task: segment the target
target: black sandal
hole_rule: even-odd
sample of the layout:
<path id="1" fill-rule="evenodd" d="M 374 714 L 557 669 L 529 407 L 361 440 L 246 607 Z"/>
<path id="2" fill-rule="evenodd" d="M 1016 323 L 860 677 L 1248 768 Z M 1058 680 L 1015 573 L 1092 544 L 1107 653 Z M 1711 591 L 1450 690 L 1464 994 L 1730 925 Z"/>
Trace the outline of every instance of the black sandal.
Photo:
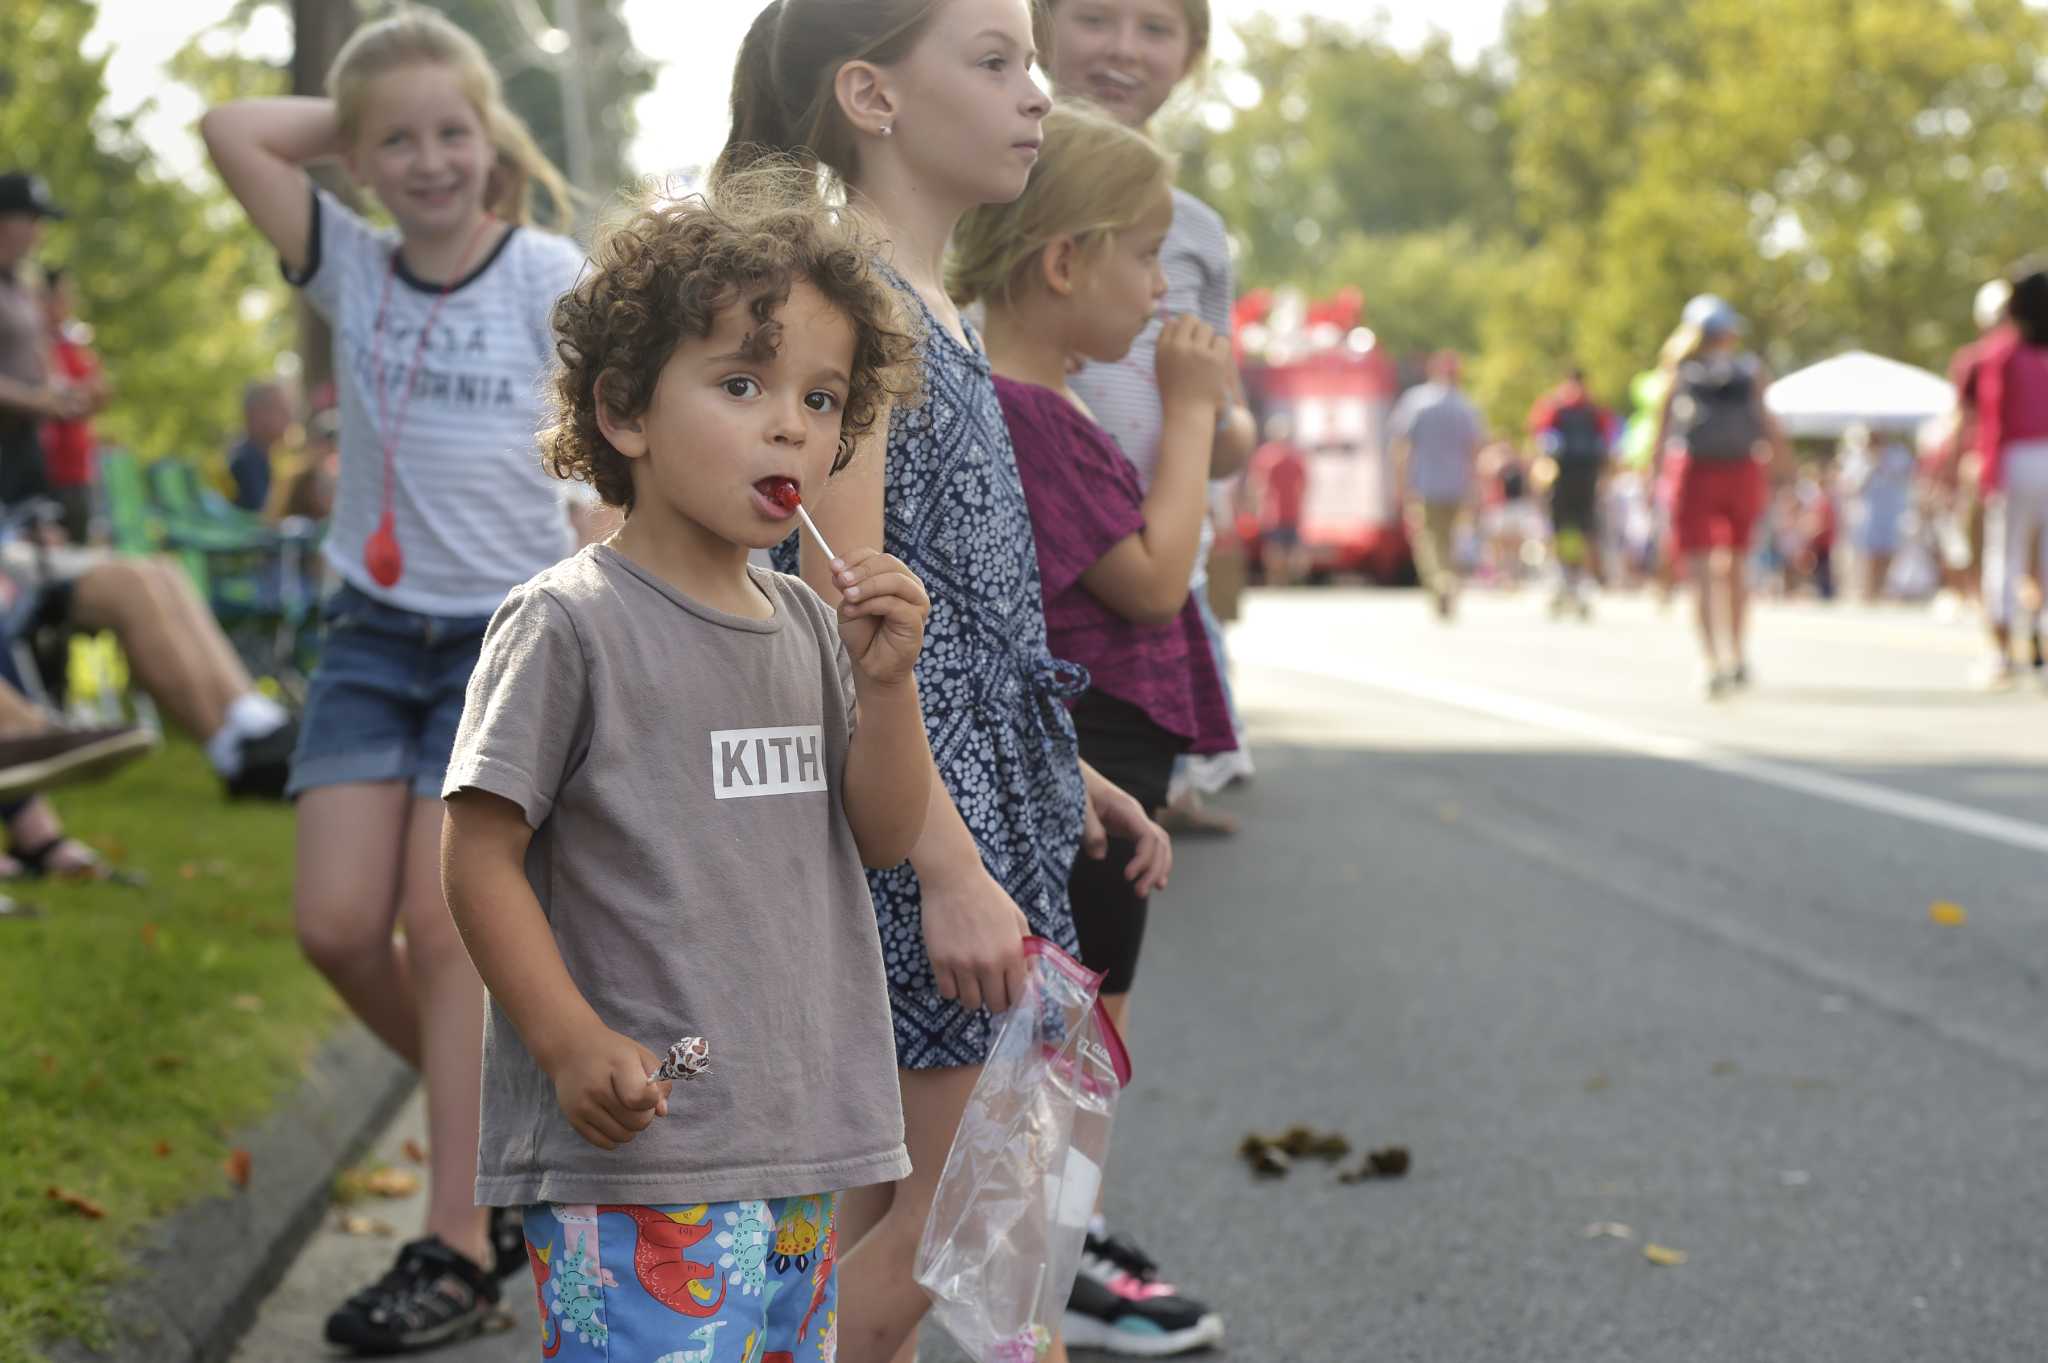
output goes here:
<path id="1" fill-rule="evenodd" d="M 139 888 L 144 882 L 139 874 L 117 868 L 90 846 L 67 834 L 61 834 L 33 848 L 14 848 L 9 855 L 22 867 L 18 879 L 28 880 L 59 879 L 117 883 Z M 84 864 L 70 868 L 54 868 L 51 863 L 60 849 L 68 844 L 85 853 Z"/>
<path id="2" fill-rule="evenodd" d="M 495 1276 L 431 1235 L 404 1245 L 393 1268 L 374 1284 L 355 1294 L 328 1318 L 324 1331 L 327 1341 L 365 1355 L 390 1355 L 452 1343 L 477 1333 L 496 1310 L 501 1295 Z"/>

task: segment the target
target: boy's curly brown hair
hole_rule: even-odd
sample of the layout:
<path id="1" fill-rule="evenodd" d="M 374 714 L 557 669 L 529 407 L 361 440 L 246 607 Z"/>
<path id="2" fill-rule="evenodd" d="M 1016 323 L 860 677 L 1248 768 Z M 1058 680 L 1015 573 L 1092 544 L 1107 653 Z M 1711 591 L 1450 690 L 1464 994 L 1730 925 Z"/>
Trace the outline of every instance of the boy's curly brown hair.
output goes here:
<path id="1" fill-rule="evenodd" d="M 660 372 L 684 339 L 707 339 L 724 309 L 743 304 L 762 327 L 759 339 L 772 348 L 775 316 L 798 281 L 807 281 L 852 323 L 856 340 L 834 474 L 894 403 L 914 402 L 919 390 L 918 340 L 895 289 L 877 273 L 875 244 L 850 213 L 822 201 L 815 174 L 791 162 L 760 164 L 718 178 L 706 192 L 678 198 L 650 191 L 640 195 L 623 219 L 599 237 L 584 275 L 557 302 L 551 314 L 558 361 L 547 382 L 551 418 L 540 434 L 543 463 L 554 476 L 590 483 L 605 503 L 631 511 L 634 498 L 629 459 L 611 445 L 598 426 L 599 378 L 607 411 L 615 419 L 632 419 L 648 409 Z"/>

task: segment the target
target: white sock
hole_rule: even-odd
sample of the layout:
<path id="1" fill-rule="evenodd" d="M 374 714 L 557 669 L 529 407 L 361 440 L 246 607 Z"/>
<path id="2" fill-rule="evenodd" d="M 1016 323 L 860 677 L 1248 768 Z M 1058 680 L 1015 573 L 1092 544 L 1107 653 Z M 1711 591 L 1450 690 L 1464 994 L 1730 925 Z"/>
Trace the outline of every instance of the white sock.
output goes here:
<path id="1" fill-rule="evenodd" d="M 205 742 L 208 759 L 223 778 L 232 779 L 239 775 L 242 765 L 242 747 L 246 741 L 266 736 L 274 732 L 288 720 L 289 714 L 279 703 L 253 689 L 235 699 L 228 708 L 220 729 Z"/>
<path id="2" fill-rule="evenodd" d="M 1092 1235 L 1099 1239 L 1107 1238 L 1107 1225 L 1105 1217 L 1098 1213 L 1091 1216 L 1087 1229 L 1088 1234 Z"/>

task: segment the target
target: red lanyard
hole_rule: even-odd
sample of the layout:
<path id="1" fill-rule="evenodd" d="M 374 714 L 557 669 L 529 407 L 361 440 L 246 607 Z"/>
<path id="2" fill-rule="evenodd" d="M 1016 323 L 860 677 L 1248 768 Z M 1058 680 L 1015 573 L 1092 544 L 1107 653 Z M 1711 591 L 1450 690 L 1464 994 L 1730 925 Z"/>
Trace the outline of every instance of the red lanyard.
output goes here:
<path id="1" fill-rule="evenodd" d="M 388 410 L 389 388 L 382 352 L 388 306 L 399 261 L 398 248 L 392 250 L 382 290 L 372 339 L 370 363 L 377 392 L 383 465 L 380 521 L 364 545 L 364 565 L 374 581 L 386 588 L 396 585 L 403 573 L 403 556 L 395 532 L 395 460 L 414 383 L 434 325 L 454 285 L 461 280 L 472 250 L 483 232 L 495 219 L 486 213 L 466 241 L 450 280 L 442 285 L 422 327 L 393 412 Z"/>

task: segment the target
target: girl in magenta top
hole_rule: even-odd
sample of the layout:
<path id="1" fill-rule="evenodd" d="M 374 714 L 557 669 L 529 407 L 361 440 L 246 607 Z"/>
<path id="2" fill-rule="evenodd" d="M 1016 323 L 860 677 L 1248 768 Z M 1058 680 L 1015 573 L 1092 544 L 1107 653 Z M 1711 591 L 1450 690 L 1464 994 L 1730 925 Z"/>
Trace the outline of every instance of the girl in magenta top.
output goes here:
<path id="1" fill-rule="evenodd" d="M 1174 760 L 1180 753 L 1226 751 L 1235 743 L 1220 678 L 1188 586 L 1203 521 L 1211 444 L 1230 383 L 1228 343 L 1192 316 L 1167 320 L 1157 363 L 1165 406 L 1160 458 L 1149 489 L 1066 382 L 1077 360 L 1118 360 L 1155 315 L 1167 287 L 1158 256 L 1172 222 L 1171 163 L 1142 133 L 1078 105 L 1055 108 L 1044 121 L 1041 154 L 1020 200 L 974 210 L 958 228 L 950 284 L 956 298 L 985 306 L 987 346 L 1033 526 L 1051 651 L 1088 669 L 1093 685 L 1072 706 L 1083 759 L 1152 809 L 1163 807 Z M 1101 994 L 1115 1016 L 1132 984 L 1146 902 L 1122 872 L 1127 858 L 1114 845 L 1107 859 L 1081 859 L 1068 886 L 1084 962 L 1105 976 Z"/>

